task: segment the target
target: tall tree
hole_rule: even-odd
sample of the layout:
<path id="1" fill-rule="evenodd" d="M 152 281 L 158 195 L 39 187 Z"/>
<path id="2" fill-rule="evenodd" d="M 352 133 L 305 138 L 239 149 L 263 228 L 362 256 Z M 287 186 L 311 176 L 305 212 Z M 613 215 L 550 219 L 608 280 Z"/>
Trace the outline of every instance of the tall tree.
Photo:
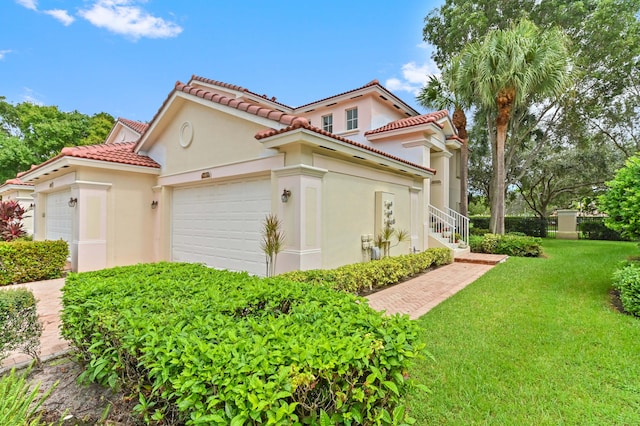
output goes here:
<path id="1" fill-rule="evenodd" d="M 452 69 L 456 71 L 453 77 L 455 84 L 454 90 L 461 94 L 461 98 L 474 99 L 476 104 L 495 112 L 488 124 L 490 128 L 495 128 L 495 138 L 492 142 L 492 158 L 493 172 L 491 190 L 491 215 L 490 228 L 493 233 L 504 234 L 504 227 L 506 179 L 505 166 L 505 147 L 509 125 L 514 109 L 540 99 L 559 96 L 569 83 L 569 64 L 566 38 L 560 30 L 554 29 L 542 31 L 529 20 L 524 19 L 507 30 L 492 30 L 480 41 L 468 44 L 455 59 Z"/>
<path id="2" fill-rule="evenodd" d="M 458 54 L 468 43 L 478 40 L 491 30 L 507 28 L 514 21 L 526 16 L 541 28 L 561 27 L 570 38 L 569 52 L 575 77 L 573 86 L 569 88 L 561 99 L 551 102 L 523 105 L 514 112 L 510 121 L 505 157 L 508 188 L 522 184 L 526 173 L 531 172 L 531 168 L 544 163 L 540 156 L 552 152 L 551 146 L 561 146 L 565 149 L 578 149 L 597 141 L 605 146 L 609 156 L 616 156 L 610 150 L 619 150 L 626 158 L 640 150 L 640 83 L 640 0 L 585 0 L 577 1 L 555 0 L 445 0 L 442 6 L 430 12 L 425 19 L 424 40 L 434 46 L 433 58 L 442 69 L 449 66 L 451 58 Z M 471 131 L 470 186 L 476 192 L 485 188 L 485 161 L 480 138 L 487 141 L 496 134 L 486 116 L 493 112 L 475 108 L 474 127 L 483 122 L 486 137 L 475 131 Z M 575 158 L 582 158 L 579 152 L 572 154 Z"/>
<path id="3" fill-rule="evenodd" d="M 63 147 L 102 143 L 108 134 L 115 121 L 113 117 L 106 113 L 100 113 L 90 116 L 75 111 L 69 112 L 60 111 L 57 106 L 44 106 L 26 102 L 14 105 L 6 101 L 4 97 L 0 97 L 0 184 L 14 177 L 18 172 L 26 170 L 33 164 L 38 164 L 58 154 Z"/>
<path id="4" fill-rule="evenodd" d="M 452 118 L 453 124 L 457 131 L 458 135 L 462 140 L 460 160 L 460 213 L 464 216 L 468 216 L 468 144 L 469 139 L 467 129 L 467 120 L 465 109 L 470 107 L 470 100 L 463 99 L 453 90 L 454 84 L 451 77 L 453 73 L 449 70 L 444 70 L 441 77 L 430 76 L 427 84 L 421 91 L 417 98 L 420 104 L 428 108 L 454 110 Z"/>

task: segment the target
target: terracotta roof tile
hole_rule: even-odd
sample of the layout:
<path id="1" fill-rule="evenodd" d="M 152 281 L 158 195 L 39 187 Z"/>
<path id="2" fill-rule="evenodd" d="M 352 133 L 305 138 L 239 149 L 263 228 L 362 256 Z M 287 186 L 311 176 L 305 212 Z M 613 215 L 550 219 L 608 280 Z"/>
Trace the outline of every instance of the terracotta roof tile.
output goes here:
<path id="1" fill-rule="evenodd" d="M 30 188 L 34 184 L 22 182 L 19 178 L 14 178 L 12 179 L 6 180 L 5 184 L 3 185 L 13 185 L 30 186 Z"/>
<path id="2" fill-rule="evenodd" d="M 425 170 L 435 174 L 436 170 L 422 166 L 380 150 L 371 147 L 334 134 L 309 124 L 307 120 L 296 120 L 292 125 L 279 130 L 273 129 L 265 129 L 258 132 L 254 137 L 259 140 L 269 137 L 281 134 L 297 129 L 301 128 L 344 142 L 348 144 L 383 156 L 406 164 L 416 168 Z"/>
<path id="3" fill-rule="evenodd" d="M 382 133 L 388 131 L 401 129 L 431 123 L 438 125 L 441 129 L 443 126 L 437 122 L 448 116 L 448 110 L 442 110 L 436 112 L 405 118 L 391 122 L 384 126 L 365 132 L 365 136 L 373 134 Z"/>
<path id="4" fill-rule="evenodd" d="M 309 119 L 289 114 L 259 105 L 217 94 L 179 82 L 176 82 L 175 91 L 187 93 L 219 104 L 228 106 L 257 116 L 264 117 L 288 126 L 297 120 L 301 120 L 307 123 Z"/>
<path id="5" fill-rule="evenodd" d="M 295 109 L 300 109 L 306 107 L 306 106 L 318 103 L 332 99 L 340 96 L 354 92 L 368 87 L 375 86 L 379 86 L 383 88 L 377 79 L 374 79 L 368 83 L 363 86 L 344 92 L 324 98 L 296 107 Z"/>
<path id="6" fill-rule="evenodd" d="M 217 86 L 233 90 L 250 94 L 264 99 L 282 106 L 288 109 L 293 109 L 292 107 L 277 101 L 277 97 L 269 97 L 265 94 L 261 95 L 248 89 L 241 86 L 230 84 L 215 80 L 209 79 L 196 75 L 192 75 L 191 81 L 192 80 L 198 81 Z"/>
<path id="7" fill-rule="evenodd" d="M 143 134 L 147 129 L 149 127 L 148 123 L 144 123 L 119 117 L 117 120 L 126 126 L 133 130 L 139 134 Z"/>
<path id="8" fill-rule="evenodd" d="M 159 164 L 149 157 L 137 154 L 133 150 L 137 142 L 123 142 L 121 143 L 105 144 L 71 147 L 64 147 L 59 154 L 52 158 L 38 165 L 32 165 L 29 171 L 19 173 L 18 177 L 24 176 L 25 174 L 38 169 L 44 166 L 64 157 L 82 158 L 114 163 L 155 168 L 160 168 Z"/>

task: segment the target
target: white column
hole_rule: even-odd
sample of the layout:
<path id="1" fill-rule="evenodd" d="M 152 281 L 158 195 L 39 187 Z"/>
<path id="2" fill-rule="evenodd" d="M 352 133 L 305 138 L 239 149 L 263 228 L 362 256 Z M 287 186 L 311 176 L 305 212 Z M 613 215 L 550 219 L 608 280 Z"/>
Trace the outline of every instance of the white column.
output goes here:
<path id="1" fill-rule="evenodd" d="M 296 165 L 274 170 L 274 193 L 272 205 L 272 209 L 282 221 L 286 239 L 285 248 L 278 256 L 276 266 L 276 273 L 281 273 L 292 270 L 300 270 L 317 269 L 322 267 L 322 179 L 327 170 L 304 165 Z M 291 191 L 288 200 L 284 203 L 281 198 L 284 190 Z"/>
<path id="2" fill-rule="evenodd" d="M 111 187 L 111 183 L 89 182 L 77 181 L 71 188 L 72 197 L 77 198 L 77 205 L 74 211 L 74 220 L 73 235 L 70 249 L 72 258 L 73 270 L 79 272 L 103 269 L 107 266 L 107 215 L 108 191 Z"/>
<path id="3" fill-rule="evenodd" d="M 431 199 L 430 201 L 432 205 L 441 210 L 446 211 L 446 208 L 449 207 L 450 165 L 449 158 L 453 155 L 450 153 L 445 151 L 431 152 L 431 167 L 436 170 L 436 175 L 431 180 Z"/>

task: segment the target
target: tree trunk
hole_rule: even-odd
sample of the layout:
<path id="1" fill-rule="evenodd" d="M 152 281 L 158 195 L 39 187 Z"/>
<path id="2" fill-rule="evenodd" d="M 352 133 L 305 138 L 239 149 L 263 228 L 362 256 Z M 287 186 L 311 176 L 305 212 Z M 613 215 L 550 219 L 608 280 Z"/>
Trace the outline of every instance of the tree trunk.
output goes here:
<path id="1" fill-rule="evenodd" d="M 464 216 L 468 216 L 468 134 L 466 128 L 467 120 L 463 109 L 457 106 L 455 107 L 452 119 L 453 124 L 457 131 L 459 136 L 463 141 L 460 156 L 460 209 L 459 213 Z"/>
<path id="2" fill-rule="evenodd" d="M 505 234 L 504 222 L 505 210 L 505 145 L 507 130 L 507 124 L 498 124 L 496 127 L 497 134 L 493 158 L 494 158 L 493 171 L 493 184 L 491 190 L 491 221 L 490 219 L 491 232 L 495 234 Z"/>

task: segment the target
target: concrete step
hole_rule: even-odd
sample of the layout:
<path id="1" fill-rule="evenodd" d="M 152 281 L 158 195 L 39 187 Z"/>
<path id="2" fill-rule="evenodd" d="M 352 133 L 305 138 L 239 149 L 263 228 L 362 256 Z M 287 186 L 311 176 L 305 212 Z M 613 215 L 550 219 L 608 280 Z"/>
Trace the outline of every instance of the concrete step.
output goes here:
<path id="1" fill-rule="evenodd" d="M 505 255 L 494 254 L 474 253 L 469 252 L 469 253 L 459 255 L 454 258 L 455 262 L 476 264 L 493 265 L 505 262 L 509 256 Z"/>

